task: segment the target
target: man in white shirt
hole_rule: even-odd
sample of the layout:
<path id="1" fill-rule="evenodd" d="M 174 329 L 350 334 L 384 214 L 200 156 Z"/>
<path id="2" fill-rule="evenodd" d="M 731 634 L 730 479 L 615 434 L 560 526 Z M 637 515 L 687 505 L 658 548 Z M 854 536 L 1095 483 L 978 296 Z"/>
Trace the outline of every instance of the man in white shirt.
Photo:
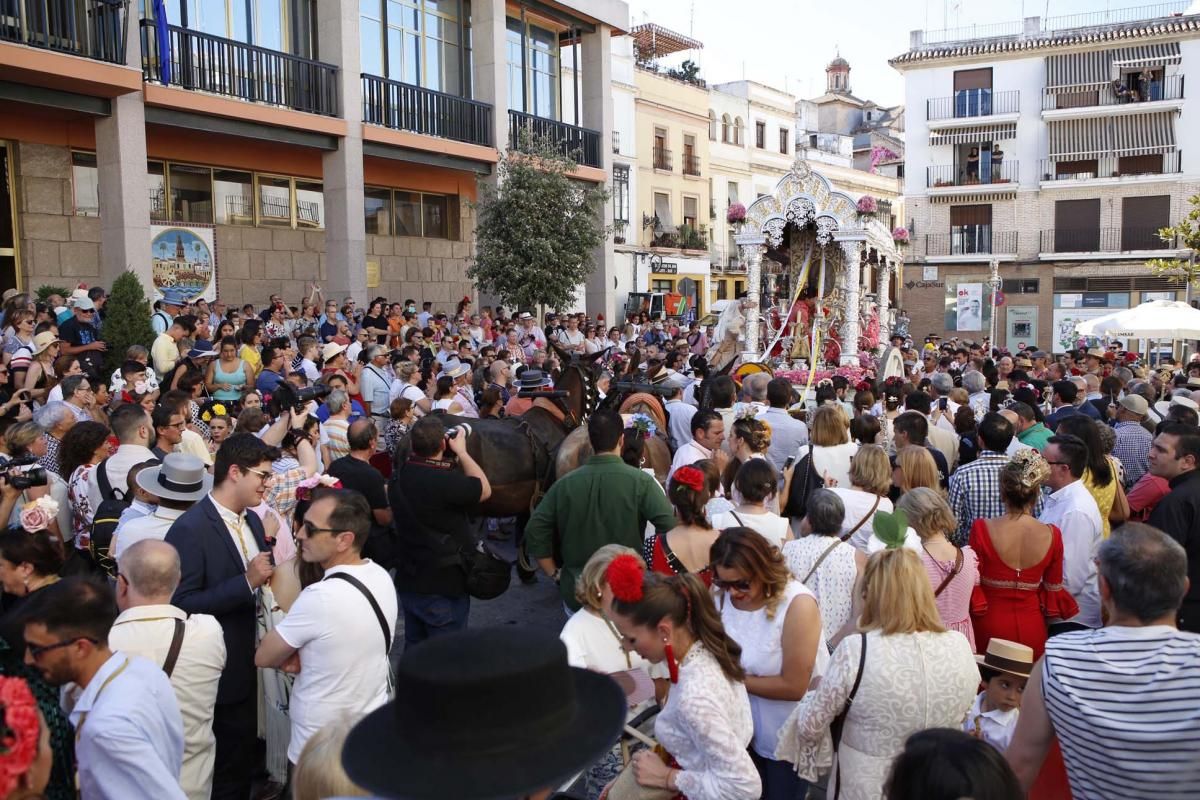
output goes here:
<path id="1" fill-rule="evenodd" d="M 719 466 L 723 466 L 726 459 L 725 455 L 719 455 L 721 445 L 725 438 L 725 424 L 720 413 L 710 409 L 698 411 L 692 417 L 690 426 L 692 439 L 678 448 L 671 465 L 668 481 L 677 469 L 704 459 L 717 458 Z"/>
<path id="2" fill-rule="evenodd" d="M 131 798 L 154 798 L 158 800 L 188 800 L 179 784 L 184 747 L 183 723 L 176 696 L 160 665 L 140 656 L 111 650 L 107 639 L 116 616 L 116 603 L 108 586 L 77 578 L 68 578 L 40 590 L 23 606 L 25 659 L 53 687 L 73 683 L 81 690 L 69 718 L 75 729 L 75 751 L 80 796 L 89 800 L 127 800 Z"/>
<path id="3" fill-rule="evenodd" d="M 662 382 L 662 387 L 670 392 L 664 405 L 669 416 L 668 423 L 668 430 L 670 443 L 673 448 L 677 449 L 692 439 L 691 428 L 691 420 L 697 411 L 696 407 L 683 401 L 683 377 L 675 373 Z"/>
<path id="4" fill-rule="evenodd" d="M 117 407 L 110 416 L 109 424 L 120 443 L 116 452 L 90 472 L 88 482 L 89 506 L 93 514 L 105 498 L 98 479 L 102 468 L 112 490 L 124 494 L 127 490 L 127 476 L 130 468 L 135 464 L 156 460 L 156 455 L 148 448 L 154 431 L 150 415 L 138 404 L 125 404 Z"/>
<path id="5" fill-rule="evenodd" d="M 1013 425 L 1014 432 L 1020 431 L 1022 428 L 1023 421 L 1018 413 L 1011 409 L 1003 409 L 999 413 Z M 1023 443 L 1014 435 L 1009 445 L 1006 449 L 1005 454 L 1011 458 L 1016 453 L 1026 449 L 1035 449 L 1030 445 Z"/>
<path id="6" fill-rule="evenodd" d="M 134 479 L 137 486 L 157 498 L 158 503 L 154 511 L 119 524 L 114 534 L 110 549 L 113 558 L 119 562 L 131 546 L 146 539 L 163 540 L 171 526 L 188 509 L 211 491 L 213 480 L 202 461 L 194 456 L 180 453 L 168 453 L 160 465 L 140 470 Z"/>
<path id="7" fill-rule="evenodd" d="M 1076 630 L 1084 627 L 1097 628 L 1101 625 L 1095 554 L 1101 539 L 1102 521 L 1096 502 L 1081 480 L 1086 467 L 1088 453 L 1086 445 L 1077 436 L 1063 435 L 1050 438 L 1043 454 L 1051 469 L 1046 485 L 1053 491 L 1047 498 L 1039 520 L 1058 527 L 1063 539 L 1063 583 L 1079 605 L 1079 615 L 1060 624 L 1063 630 Z"/>
<path id="8" fill-rule="evenodd" d="M 389 375 L 389 352 L 385 346 L 376 344 L 370 346 L 367 352 L 369 361 L 363 367 L 359 376 L 362 404 L 365 412 L 376 420 L 377 427 L 383 429 L 390 418 L 389 413 L 391 382 Z"/>
<path id="9" fill-rule="evenodd" d="M 161 541 L 145 540 L 126 548 L 116 586 L 117 605 L 121 612 L 109 633 L 109 645 L 127 654 L 142 656 L 159 665 L 169 678 L 183 719 L 184 749 L 180 785 L 189 800 L 209 800 L 215 760 L 215 738 L 212 731 L 213 712 L 219 680 L 226 661 L 226 649 L 220 624 L 209 614 L 188 614 L 169 602 L 180 580 L 179 556 L 173 546 Z"/>
<path id="10" fill-rule="evenodd" d="M 568 353 L 583 353 L 584 349 L 585 336 L 583 332 L 579 330 L 579 321 L 577 317 L 569 314 L 566 318 L 566 327 L 558 333 L 557 344 Z"/>
<path id="11" fill-rule="evenodd" d="M 305 513 L 303 525 L 296 530 L 302 560 L 322 565 L 325 578 L 303 590 L 282 622 L 261 641 L 255 656 L 256 667 L 299 671 L 290 698 L 291 735 L 287 759 L 295 765 L 308 738 L 334 719 L 366 713 L 388 702 L 389 655 L 398 609 L 397 597 L 390 575 L 380 566 L 360 556 L 371 527 L 371 509 L 362 494 L 348 490 L 332 490 L 319 496 Z"/>
<path id="12" fill-rule="evenodd" d="M 986 389 L 986 380 L 983 374 L 975 370 L 969 370 L 962 375 L 962 384 L 969 394 L 968 402 L 975 414 L 977 421 L 981 419 L 990 410 L 990 396 Z"/>

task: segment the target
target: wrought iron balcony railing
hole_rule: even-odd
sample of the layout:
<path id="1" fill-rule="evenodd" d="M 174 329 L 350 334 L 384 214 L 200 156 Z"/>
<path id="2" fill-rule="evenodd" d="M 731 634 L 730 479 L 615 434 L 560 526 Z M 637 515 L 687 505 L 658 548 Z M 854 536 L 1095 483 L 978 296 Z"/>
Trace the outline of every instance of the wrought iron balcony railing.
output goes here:
<path id="1" fill-rule="evenodd" d="M 126 17 L 129 0 L 1 0 L 0 5 L 0 40 L 17 43 L 117 64 L 124 64 L 126 56 Z"/>
<path id="2" fill-rule="evenodd" d="M 550 142 L 563 153 L 572 157 L 581 165 L 592 167 L 602 167 L 601 148 L 601 132 L 509 109 L 509 147 L 515 150 L 522 146 L 521 131 L 527 132 L 532 139 Z"/>
<path id="3" fill-rule="evenodd" d="M 368 74 L 362 74 L 363 118 L 365 122 L 391 128 L 473 144 L 488 146 L 493 144 L 492 125 L 493 108 L 488 104 Z"/>

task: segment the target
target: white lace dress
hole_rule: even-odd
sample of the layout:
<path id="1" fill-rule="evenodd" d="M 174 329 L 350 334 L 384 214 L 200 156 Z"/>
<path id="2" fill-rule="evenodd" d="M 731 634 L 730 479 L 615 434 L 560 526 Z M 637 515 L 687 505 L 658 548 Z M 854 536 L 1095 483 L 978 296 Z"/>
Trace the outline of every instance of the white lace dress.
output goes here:
<path id="1" fill-rule="evenodd" d="M 821 617 L 825 640 L 830 640 L 847 622 L 852 612 L 853 591 L 857 577 L 857 567 L 854 548 L 846 542 L 839 543 L 820 564 L 805 584 L 816 598 Z M 791 574 L 798 581 L 804 581 L 820 557 L 836 540 L 831 536 L 809 535 L 787 542 L 783 547 L 783 556 Z"/>
<path id="2" fill-rule="evenodd" d="M 846 719 L 840 750 L 841 800 L 880 800 L 892 762 L 911 733 L 934 727 L 960 728 L 973 703 L 980 679 L 978 667 L 966 638 L 957 632 L 882 635 L 878 630 L 867 634 L 867 653 L 860 686 Z M 844 707 L 858 670 L 862 636 L 847 636 L 835 650 L 817 689 L 808 692 L 781 731 L 776 758 L 794 763 L 801 778 L 815 780 L 819 772 L 831 763 L 829 724 Z M 833 796 L 835 781 L 831 776 L 828 795 Z"/>
<path id="3" fill-rule="evenodd" d="M 655 721 L 655 738 L 676 759 L 682 771 L 675 777 L 679 792 L 691 800 L 757 800 L 761 792 L 761 780 L 747 750 L 753 735 L 753 722 L 749 699 L 743 683 L 727 680 L 714 656 L 699 642 L 695 642 L 679 665 L 679 682 L 671 687 L 666 705 Z"/>

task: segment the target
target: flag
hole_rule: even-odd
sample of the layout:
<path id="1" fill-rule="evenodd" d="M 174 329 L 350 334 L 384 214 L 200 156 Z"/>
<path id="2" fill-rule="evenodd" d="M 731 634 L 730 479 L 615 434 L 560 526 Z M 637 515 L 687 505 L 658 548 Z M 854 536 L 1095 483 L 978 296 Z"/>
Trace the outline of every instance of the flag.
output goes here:
<path id="1" fill-rule="evenodd" d="M 154 0 L 153 7 L 159 65 L 160 81 L 165 85 L 170 84 L 172 75 L 171 71 L 170 44 L 168 22 L 164 0 Z"/>

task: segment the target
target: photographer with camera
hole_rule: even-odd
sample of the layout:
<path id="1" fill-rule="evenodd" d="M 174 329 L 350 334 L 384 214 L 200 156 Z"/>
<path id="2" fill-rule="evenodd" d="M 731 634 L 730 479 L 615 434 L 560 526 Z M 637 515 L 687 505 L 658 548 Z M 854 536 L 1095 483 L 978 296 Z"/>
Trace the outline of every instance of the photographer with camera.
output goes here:
<path id="1" fill-rule="evenodd" d="M 4 480 L 3 501 L 0 505 L 0 523 L 6 520 L 9 526 L 20 525 L 20 512 L 25 505 L 47 495 L 59 505 L 56 517 L 46 526 L 54 540 L 61 546 L 63 531 L 71 532 L 71 514 L 66 481 L 38 464 L 40 459 L 46 455 L 46 430 L 32 420 L 11 426 L 6 433 L 6 440 L 11 458 L 0 467 L 0 475 Z M 3 515 L 7 507 L 7 516 Z"/>
<path id="2" fill-rule="evenodd" d="M 470 606 L 462 555 L 476 546 L 471 516 L 478 513 L 477 506 L 492 495 L 488 478 L 466 449 L 470 429 L 460 426 L 447 431 L 440 415 L 427 415 L 416 422 L 410 433 L 412 454 L 396 471 L 388 494 L 403 560 L 396 575 L 396 585 L 405 616 L 405 648 L 432 637 L 465 628 Z"/>

